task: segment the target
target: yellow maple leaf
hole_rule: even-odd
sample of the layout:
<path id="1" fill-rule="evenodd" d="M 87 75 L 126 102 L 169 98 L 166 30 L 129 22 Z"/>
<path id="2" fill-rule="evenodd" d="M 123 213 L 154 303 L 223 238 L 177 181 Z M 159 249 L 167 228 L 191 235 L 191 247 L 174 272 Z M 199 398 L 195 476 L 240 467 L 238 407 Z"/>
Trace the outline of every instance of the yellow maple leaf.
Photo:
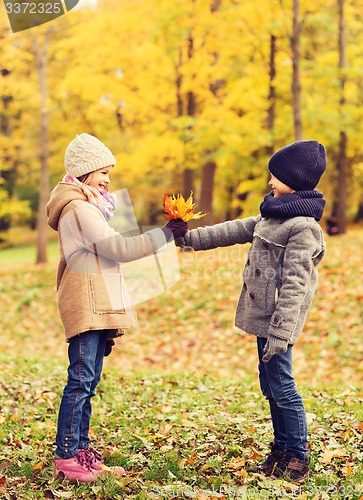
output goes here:
<path id="1" fill-rule="evenodd" d="M 200 211 L 200 212 L 195 213 L 195 209 L 196 205 L 193 201 L 193 191 L 190 195 L 186 201 L 183 196 L 179 193 L 177 196 L 164 194 L 164 198 L 163 205 L 165 215 L 168 220 L 179 219 L 179 218 L 186 222 L 193 219 L 199 219 L 205 216 L 206 214 Z"/>
<path id="2" fill-rule="evenodd" d="M 245 463 L 246 461 L 244 457 L 233 457 L 228 463 L 228 467 L 234 469 L 239 469 L 245 466 Z"/>
<path id="3" fill-rule="evenodd" d="M 37 463 L 32 466 L 32 470 L 35 471 L 40 471 L 43 467 L 44 465 L 42 461 L 41 461 Z"/>
<path id="4" fill-rule="evenodd" d="M 321 453 L 320 458 L 320 462 L 323 464 L 330 464 L 333 458 L 343 458 L 347 455 L 347 451 L 344 449 L 333 449 L 329 450 L 329 449 Z"/>

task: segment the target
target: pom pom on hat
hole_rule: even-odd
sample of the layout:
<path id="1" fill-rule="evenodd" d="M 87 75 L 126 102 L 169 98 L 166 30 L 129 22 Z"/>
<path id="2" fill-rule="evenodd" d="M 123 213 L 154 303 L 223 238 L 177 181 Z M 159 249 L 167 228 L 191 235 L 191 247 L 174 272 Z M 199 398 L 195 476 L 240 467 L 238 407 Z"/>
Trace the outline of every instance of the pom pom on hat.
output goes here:
<path id="1" fill-rule="evenodd" d="M 74 138 L 66 149 L 64 163 L 65 165 L 66 173 L 75 177 L 78 177 L 105 167 L 116 165 L 116 160 L 109 148 L 106 147 L 102 142 L 92 135 L 86 133 L 82 133 Z"/>
<path id="2" fill-rule="evenodd" d="M 326 153 L 324 146 L 316 140 L 307 140 L 305 141 L 297 141 L 279 150 L 271 156 L 268 165 L 269 171 L 280 181 L 296 191 L 311 190 L 315 189 L 319 181 L 327 166 Z"/>

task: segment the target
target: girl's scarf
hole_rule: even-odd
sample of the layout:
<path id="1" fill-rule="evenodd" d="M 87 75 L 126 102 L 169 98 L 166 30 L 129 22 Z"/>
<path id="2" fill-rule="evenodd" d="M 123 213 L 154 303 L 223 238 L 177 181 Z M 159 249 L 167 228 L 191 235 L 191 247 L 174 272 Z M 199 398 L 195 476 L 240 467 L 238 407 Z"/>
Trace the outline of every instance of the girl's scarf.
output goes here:
<path id="1" fill-rule="evenodd" d="M 298 216 L 314 217 L 318 222 L 322 217 L 326 202 L 323 198 L 323 194 L 316 190 L 307 190 L 305 191 L 298 191 L 286 194 L 278 197 L 274 197 L 272 192 L 266 195 L 260 206 L 261 215 L 265 218 L 267 217 L 283 219 L 287 219 Z"/>
<path id="2" fill-rule="evenodd" d="M 96 188 L 92 187 L 81 182 L 73 176 L 67 174 L 62 180 L 61 183 L 71 184 L 76 186 L 80 188 L 86 197 L 88 201 L 99 209 L 106 220 L 108 221 L 113 218 L 117 202 L 117 196 L 105 190 L 100 190 Z"/>

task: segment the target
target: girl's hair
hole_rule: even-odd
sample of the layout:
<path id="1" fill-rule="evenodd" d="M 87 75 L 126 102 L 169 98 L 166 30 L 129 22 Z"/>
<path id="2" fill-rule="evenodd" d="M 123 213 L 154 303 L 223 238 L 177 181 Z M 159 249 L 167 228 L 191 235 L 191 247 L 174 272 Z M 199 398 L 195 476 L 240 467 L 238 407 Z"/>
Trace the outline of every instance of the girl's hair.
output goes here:
<path id="1" fill-rule="evenodd" d="M 77 177 L 78 180 L 83 183 L 87 185 L 89 185 L 89 178 L 92 172 L 87 173 L 79 177 Z M 109 189 L 107 185 L 105 191 L 109 191 Z"/>
<path id="2" fill-rule="evenodd" d="M 91 172 L 86 174 L 85 174 L 79 177 L 76 178 L 81 182 L 85 184 L 88 184 L 88 182 L 87 182 L 90 176 Z"/>

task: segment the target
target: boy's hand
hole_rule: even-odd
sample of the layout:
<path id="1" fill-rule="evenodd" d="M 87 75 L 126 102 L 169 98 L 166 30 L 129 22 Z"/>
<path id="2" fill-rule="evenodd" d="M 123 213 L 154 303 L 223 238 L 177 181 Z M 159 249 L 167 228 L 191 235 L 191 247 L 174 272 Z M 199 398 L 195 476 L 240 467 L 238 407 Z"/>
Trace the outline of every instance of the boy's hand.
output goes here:
<path id="1" fill-rule="evenodd" d="M 267 363 L 274 355 L 278 354 L 282 354 L 286 352 L 288 347 L 288 341 L 283 339 L 281 339 L 272 335 L 270 335 L 267 340 L 266 344 L 264 348 L 264 355 L 262 359 L 263 362 Z"/>
<path id="2" fill-rule="evenodd" d="M 174 239 L 176 239 L 185 235 L 188 230 L 188 226 L 186 222 L 185 222 L 181 219 L 172 219 L 165 225 L 163 229 L 166 229 L 172 232 Z"/>

